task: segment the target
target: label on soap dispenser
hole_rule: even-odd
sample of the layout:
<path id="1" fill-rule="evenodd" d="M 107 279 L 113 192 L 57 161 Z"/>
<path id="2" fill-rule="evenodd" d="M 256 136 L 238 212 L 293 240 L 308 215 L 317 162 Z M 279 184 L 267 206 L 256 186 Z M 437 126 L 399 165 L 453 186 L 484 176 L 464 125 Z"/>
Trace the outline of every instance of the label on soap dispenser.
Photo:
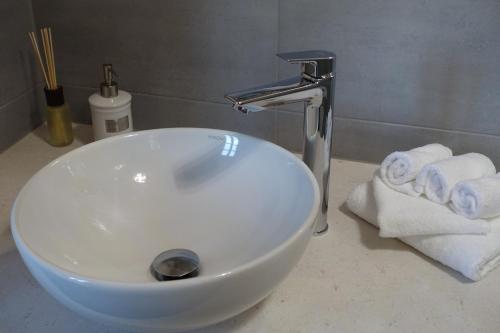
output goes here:
<path id="1" fill-rule="evenodd" d="M 105 124 L 106 132 L 110 133 L 114 133 L 123 131 L 129 128 L 129 118 L 127 114 L 126 116 L 116 119 L 109 119 L 105 120 Z"/>

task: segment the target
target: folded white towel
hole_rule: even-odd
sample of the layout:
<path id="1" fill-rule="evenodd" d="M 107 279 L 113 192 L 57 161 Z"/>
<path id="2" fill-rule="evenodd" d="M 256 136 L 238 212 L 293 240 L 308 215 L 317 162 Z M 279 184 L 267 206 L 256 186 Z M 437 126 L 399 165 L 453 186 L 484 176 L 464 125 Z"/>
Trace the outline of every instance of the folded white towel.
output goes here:
<path id="1" fill-rule="evenodd" d="M 399 238 L 404 242 L 418 250 L 424 254 L 458 271 L 471 280 L 478 281 L 500 264 L 500 217 L 491 221 L 492 231 L 486 235 L 443 235 L 405 237 Z M 351 194 L 347 201 L 348 208 L 354 213 L 368 222 L 377 226 L 377 215 L 378 213 L 372 183 L 360 184 Z"/>
<path id="2" fill-rule="evenodd" d="M 414 188 L 414 180 L 421 169 L 427 164 L 443 159 L 445 159 L 452 156 L 452 151 L 447 147 L 437 143 L 433 143 L 420 147 L 415 148 L 408 151 L 397 151 L 390 154 L 385 158 L 381 165 L 381 177 L 385 184 L 397 191 L 413 196 L 419 196 L 422 192 L 417 192 Z"/>
<path id="3" fill-rule="evenodd" d="M 462 155 L 455 156 L 426 165 L 417 176 L 414 189 L 418 192 L 424 192 L 428 199 L 441 204 L 447 203 L 450 199 L 451 190 L 458 182 L 463 180 L 477 178 L 494 175 L 496 171 L 495 167 L 489 158 L 479 153 L 470 153 Z"/>
<path id="4" fill-rule="evenodd" d="M 471 219 L 496 217 L 500 215 L 500 173 L 493 176 L 461 181 L 452 189 L 450 206 L 456 213 Z"/>
<path id="5" fill-rule="evenodd" d="M 380 229 L 380 237 L 399 237 L 423 235 L 452 234 L 485 234 L 491 231 L 491 226 L 489 222 L 482 220 L 471 220 L 455 214 L 451 209 L 446 206 L 435 203 L 421 197 L 412 197 L 393 190 L 386 186 L 381 179 L 377 171 L 372 181 L 373 185 L 374 197 L 377 209 L 377 223 Z"/>

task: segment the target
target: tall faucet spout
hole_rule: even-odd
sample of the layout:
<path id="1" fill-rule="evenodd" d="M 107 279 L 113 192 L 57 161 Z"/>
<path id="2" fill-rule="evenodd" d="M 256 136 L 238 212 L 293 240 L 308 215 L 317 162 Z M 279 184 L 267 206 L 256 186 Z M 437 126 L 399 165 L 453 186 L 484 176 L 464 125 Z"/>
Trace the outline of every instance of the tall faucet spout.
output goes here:
<path id="1" fill-rule="evenodd" d="M 304 51 L 298 52 L 284 53 L 277 55 L 289 62 L 302 64 L 302 71 L 301 76 L 238 92 L 228 94 L 224 97 L 233 103 L 233 108 L 244 113 L 261 111 L 267 108 L 280 106 L 286 104 L 298 102 L 304 102 L 304 133 L 303 160 L 309 167 L 314 174 L 320 188 L 321 202 L 321 210 L 318 215 L 315 227 L 315 234 L 322 234 L 328 229 L 327 218 L 331 149 L 333 129 L 333 114 L 335 79 L 335 71 L 336 59 L 335 54 L 327 51 Z"/>
<path id="2" fill-rule="evenodd" d="M 306 102 L 319 106 L 323 97 L 323 92 L 318 82 L 310 81 L 299 76 L 293 78 L 273 83 L 268 85 L 260 86 L 245 90 L 225 95 L 225 98 L 233 103 L 233 108 L 244 113 L 261 111 L 270 107 L 275 107 L 286 104 L 298 102 Z"/>

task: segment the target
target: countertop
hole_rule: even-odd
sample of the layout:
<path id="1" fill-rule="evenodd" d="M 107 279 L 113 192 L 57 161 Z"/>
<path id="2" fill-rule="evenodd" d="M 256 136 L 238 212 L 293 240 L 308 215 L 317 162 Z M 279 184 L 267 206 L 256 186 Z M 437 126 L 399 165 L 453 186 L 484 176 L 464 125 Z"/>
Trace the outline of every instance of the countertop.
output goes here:
<path id="1" fill-rule="evenodd" d="M 343 203 L 354 186 L 369 179 L 377 166 L 372 164 L 334 159 L 331 172 L 329 230 L 327 234 L 312 239 L 301 261 L 281 285 L 264 301 L 240 315 L 217 325 L 196 331 L 209 333 L 222 332 L 435 332 L 500 332 L 500 269 L 492 272 L 480 282 L 472 283 L 457 273 L 429 259 L 397 240 L 379 238 L 377 230 L 348 211 Z M 0 333 L 9 332 L 70 332 L 75 333 L 94 332 L 126 332 L 103 326 L 78 316 L 58 303 L 40 287 L 27 270 L 13 245 L 8 227 L 8 213 L 15 196 L 24 183 L 40 168 L 56 157 L 89 141 L 91 136 L 90 127 L 83 125 L 75 125 L 76 140 L 72 145 L 64 148 L 54 148 L 44 142 L 45 128 L 39 128 L 5 151 L 0 156 Z"/>

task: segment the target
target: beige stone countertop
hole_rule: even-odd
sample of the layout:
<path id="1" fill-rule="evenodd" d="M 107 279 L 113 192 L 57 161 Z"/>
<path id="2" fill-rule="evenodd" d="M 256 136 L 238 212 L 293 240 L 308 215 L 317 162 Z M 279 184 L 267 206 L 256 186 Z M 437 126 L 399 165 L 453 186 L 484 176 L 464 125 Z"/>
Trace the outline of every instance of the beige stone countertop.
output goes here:
<path id="1" fill-rule="evenodd" d="M 492 272 L 480 282 L 472 283 L 457 273 L 427 258 L 395 239 L 380 239 L 376 229 L 348 212 L 343 203 L 354 186 L 369 179 L 377 166 L 372 164 L 333 159 L 329 219 L 330 229 L 327 234 L 312 239 L 301 261 L 281 285 L 265 300 L 245 313 L 217 325 L 196 331 L 209 333 L 222 332 L 419 332 L 500 332 L 500 269 Z M 0 333 L 34 332 L 69 332 L 74 333 L 93 332 L 127 332 L 109 328 L 80 317 L 61 305 L 45 292 L 30 275 L 13 245 L 7 225 L 10 207 L 19 189 L 36 171 L 56 157 L 89 141 L 91 136 L 89 126 L 75 125 L 76 140 L 70 147 L 54 148 L 44 142 L 45 128 L 39 128 L 5 151 L 0 156 Z"/>

